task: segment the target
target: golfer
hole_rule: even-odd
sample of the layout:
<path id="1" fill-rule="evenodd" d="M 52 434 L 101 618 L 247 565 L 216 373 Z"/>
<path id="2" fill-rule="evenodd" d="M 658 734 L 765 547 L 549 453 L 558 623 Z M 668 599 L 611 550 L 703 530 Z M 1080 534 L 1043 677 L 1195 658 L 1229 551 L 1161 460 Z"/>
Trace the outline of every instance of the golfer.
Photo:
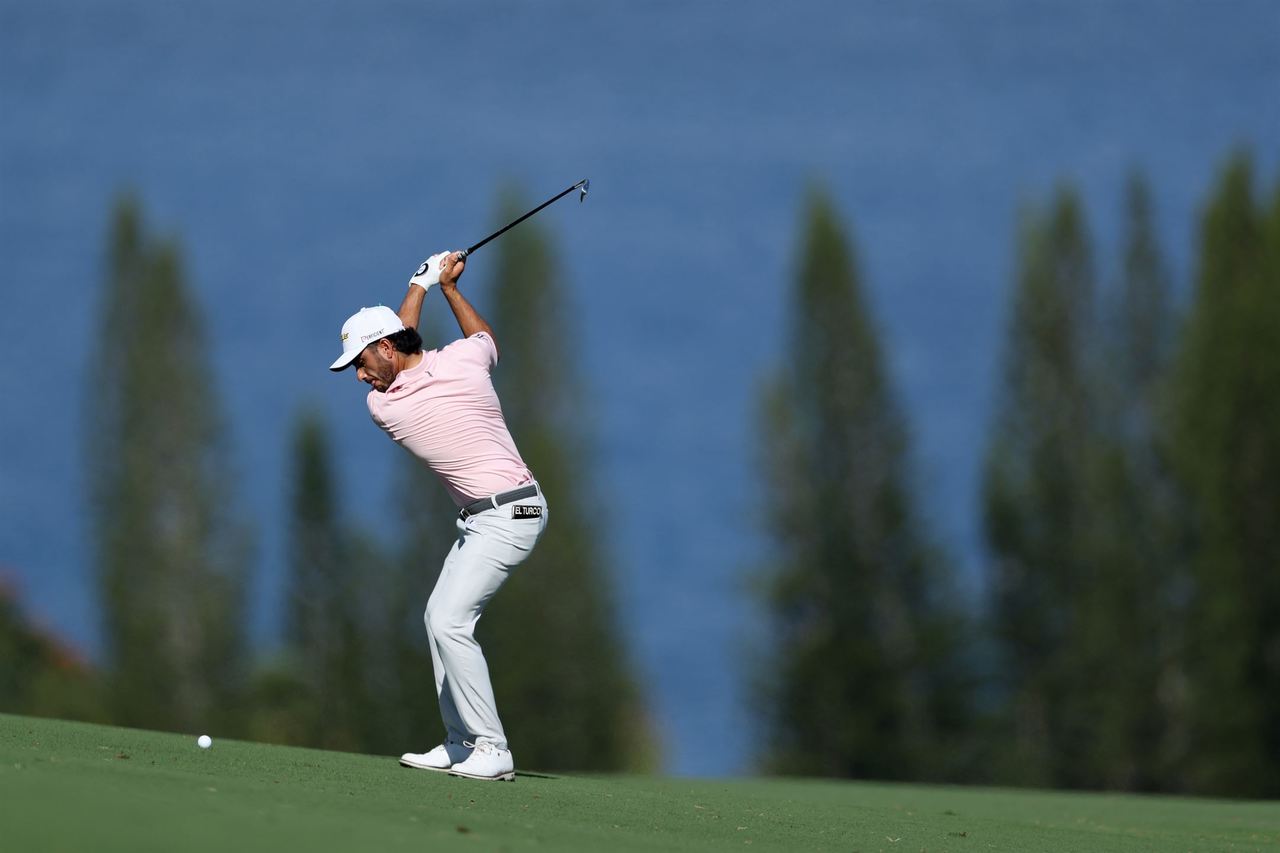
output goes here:
<path id="1" fill-rule="evenodd" d="M 355 365 L 357 379 L 372 386 L 366 401 L 374 423 L 436 474 L 460 510 L 457 539 L 446 558 L 426 607 L 425 620 L 445 738 L 442 744 L 423 754 L 405 753 L 400 760 L 406 766 L 484 780 L 514 780 L 514 763 L 496 707 L 487 665 L 473 632 L 485 606 L 514 568 L 531 553 L 547 522 L 547 504 L 536 481 L 521 457 L 508 430 L 489 374 L 500 358 L 493 330 L 456 287 L 466 264 L 460 253 L 439 253 L 425 261 L 412 278 L 398 314 L 383 306 L 360 309 L 342 327 L 343 354 L 329 368 L 338 372 Z M 441 349 L 424 352 L 417 328 L 426 292 L 438 283 L 464 335 Z"/>

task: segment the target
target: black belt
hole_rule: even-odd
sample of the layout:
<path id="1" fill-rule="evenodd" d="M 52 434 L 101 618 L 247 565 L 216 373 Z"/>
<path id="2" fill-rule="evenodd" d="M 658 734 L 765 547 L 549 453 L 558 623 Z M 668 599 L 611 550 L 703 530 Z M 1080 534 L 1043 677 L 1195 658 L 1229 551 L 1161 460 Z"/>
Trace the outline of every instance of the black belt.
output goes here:
<path id="1" fill-rule="evenodd" d="M 525 498 L 536 496 L 538 492 L 537 484 L 530 484 L 516 489 L 474 501 L 464 506 L 460 513 L 460 518 L 464 520 L 470 517 Z"/>

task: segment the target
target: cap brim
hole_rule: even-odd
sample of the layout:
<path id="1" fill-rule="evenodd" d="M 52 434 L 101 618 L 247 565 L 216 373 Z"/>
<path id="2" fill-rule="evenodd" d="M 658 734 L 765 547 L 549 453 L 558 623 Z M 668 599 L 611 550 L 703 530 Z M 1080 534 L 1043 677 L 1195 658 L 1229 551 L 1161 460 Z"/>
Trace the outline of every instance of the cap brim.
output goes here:
<path id="1" fill-rule="evenodd" d="M 349 353 L 345 353 L 336 360 L 333 363 L 329 368 L 330 371 L 337 372 L 345 370 L 359 355 L 364 349 L 359 349 Z"/>

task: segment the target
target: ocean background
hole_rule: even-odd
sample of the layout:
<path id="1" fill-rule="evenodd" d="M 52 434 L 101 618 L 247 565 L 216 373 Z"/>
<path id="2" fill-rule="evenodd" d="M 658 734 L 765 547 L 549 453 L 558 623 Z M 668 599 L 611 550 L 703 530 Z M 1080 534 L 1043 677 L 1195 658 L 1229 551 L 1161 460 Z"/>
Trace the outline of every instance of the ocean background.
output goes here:
<path id="1" fill-rule="evenodd" d="M 82 489 L 88 360 L 98 328 L 107 215 L 119 191 L 135 190 L 155 227 L 182 239 L 190 281 L 206 314 L 209 347 L 237 455 L 232 491 L 259 531 L 253 631 L 263 649 L 277 639 L 288 428 L 301 405 L 318 405 L 332 426 L 350 512 L 390 481 L 402 458 L 369 421 L 356 382 L 328 374 L 342 320 L 362 304 L 399 303 L 406 278 L 429 252 L 468 245 L 495 228 L 497 190 L 514 183 L 532 204 L 587 176 L 593 191 L 584 206 L 564 200 L 538 216 L 553 233 L 571 295 L 569 369 L 584 377 L 596 450 L 592 477 L 622 624 L 673 774 L 718 776 L 751 772 L 756 732 L 750 683 L 764 667 L 769 622 L 750 596 L 751 575 L 765 562 L 754 404 L 761 380 L 781 359 L 800 208 L 810 186 L 827 187 L 849 223 L 898 392 L 911 421 L 918 502 L 976 603 L 983 581 L 977 490 L 1012 277 L 1018 213 L 1069 180 L 1084 196 L 1102 282 L 1115 279 L 1125 180 L 1137 168 L 1151 180 L 1162 242 L 1185 296 L 1200 209 L 1226 156 L 1247 148 L 1270 187 L 1280 165 L 1280 2 L 1159 0 L 730 3 L 726 2 L 368 2 L 3 0 L 0 4 L 0 333 L 12 360 L 0 377 L 0 567 L 32 616 L 94 659 L 101 654 Z M 488 257 L 479 252 L 463 283 L 484 308 Z M 449 328 L 446 305 L 434 295 L 427 305 L 438 328 Z"/>

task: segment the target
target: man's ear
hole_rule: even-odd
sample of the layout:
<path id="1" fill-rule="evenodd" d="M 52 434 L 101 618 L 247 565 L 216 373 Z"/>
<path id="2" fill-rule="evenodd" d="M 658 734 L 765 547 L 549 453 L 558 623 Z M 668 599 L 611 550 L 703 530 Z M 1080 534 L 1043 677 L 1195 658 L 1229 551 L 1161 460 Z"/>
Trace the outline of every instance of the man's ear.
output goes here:
<path id="1" fill-rule="evenodd" d="M 395 347 L 389 339 L 384 337 L 377 342 L 377 346 L 380 354 L 385 360 L 391 360 L 396 352 Z"/>

